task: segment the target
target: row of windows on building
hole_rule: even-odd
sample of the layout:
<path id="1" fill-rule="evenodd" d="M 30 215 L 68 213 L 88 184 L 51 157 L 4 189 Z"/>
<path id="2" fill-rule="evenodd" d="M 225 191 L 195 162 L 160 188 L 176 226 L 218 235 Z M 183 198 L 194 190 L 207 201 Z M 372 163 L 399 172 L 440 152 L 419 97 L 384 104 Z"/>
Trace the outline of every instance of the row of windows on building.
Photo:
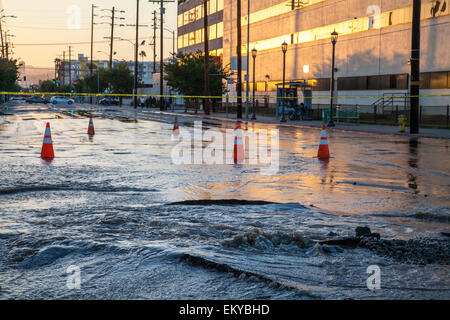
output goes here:
<path id="1" fill-rule="evenodd" d="M 311 0 L 307 1 L 295 0 L 290 0 L 267 8 L 254 12 L 250 14 L 250 23 L 254 23 L 268 19 L 274 17 L 299 9 L 304 8 L 327 0 Z M 248 23 L 248 15 L 242 16 L 241 22 L 242 26 L 246 26 Z"/>
<path id="2" fill-rule="evenodd" d="M 358 77 L 342 77 L 337 79 L 337 89 L 340 91 L 378 90 L 408 90 L 408 74 L 392 74 L 390 75 L 360 76 Z M 450 89 L 450 71 L 445 71 L 441 72 L 428 72 L 420 74 L 420 89 Z M 313 91 L 330 91 L 330 78 L 321 78 L 306 81 L 313 86 Z M 276 91 L 276 84 L 280 84 L 282 81 L 269 81 L 261 82 L 255 82 L 256 86 L 256 91 L 261 92 L 267 92 Z M 249 83 L 250 90 L 253 90 L 253 84 Z M 246 89 L 246 82 L 243 82 L 244 91 Z"/>
<path id="3" fill-rule="evenodd" d="M 178 27 L 180 27 L 204 18 L 203 11 L 205 5 L 201 4 L 191 9 L 178 15 Z M 208 0 L 208 15 L 210 15 L 223 10 L 224 6 L 224 0 Z"/>
<path id="4" fill-rule="evenodd" d="M 187 33 L 183 35 L 178 36 L 178 47 L 179 49 L 204 42 L 204 29 L 200 28 L 192 32 Z M 219 22 L 219 23 L 208 26 L 209 32 L 209 40 L 219 39 L 223 37 L 223 22 Z"/>
<path id="5" fill-rule="evenodd" d="M 280 47 L 283 42 L 293 45 L 330 38 L 331 34 L 334 30 L 341 36 L 362 32 L 374 29 L 384 28 L 396 25 L 407 24 L 411 24 L 412 20 L 412 6 L 381 13 L 376 15 L 350 20 L 302 31 L 295 33 L 262 40 L 250 43 L 250 49 L 256 48 L 259 51 L 271 49 Z M 450 6 L 442 7 L 437 15 L 433 10 L 432 2 L 422 3 L 422 20 L 433 18 L 437 16 L 444 16 L 450 14 Z M 242 50 L 243 54 L 247 52 L 246 44 L 242 44 Z"/>

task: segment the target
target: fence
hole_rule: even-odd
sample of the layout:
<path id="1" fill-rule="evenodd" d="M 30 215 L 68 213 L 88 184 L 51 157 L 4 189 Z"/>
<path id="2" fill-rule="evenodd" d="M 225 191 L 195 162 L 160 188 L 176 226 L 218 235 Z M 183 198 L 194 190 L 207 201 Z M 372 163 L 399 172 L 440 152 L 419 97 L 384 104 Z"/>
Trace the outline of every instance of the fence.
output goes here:
<path id="1" fill-rule="evenodd" d="M 403 104 L 401 105 L 355 105 L 359 109 L 359 122 L 363 124 L 398 125 L 398 119 L 400 115 L 405 115 L 409 124 L 410 109 L 408 105 Z M 444 106 L 420 106 L 419 124 L 423 127 L 450 128 L 450 105 Z M 256 109 L 256 115 L 263 116 L 276 116 L 276 99 L 272 98 L 268 99 L 264 98 L 258 98 L 255 103 Z M 235 115 L 237 111 L 237 102 L 228 102 L 223 101 L 216 103 L 212 110 L 213 113 L 219 113 L 231 115 Z M 312 104 L 312 112 L 313 120 L 322 120 L 323 114 L 322 109 L 329 109 L 329 104 Z M 339 104 L 338 106 L 343 109 L 348 108 L 355 108 L 354 104 Z M 252 114 L 252 100 L 249 103 L 249 114 Z M 243 109 L 245 113 L 245 99 L 243 99 Z M 346 120 L 341 121 L 356 122 L 358 121 Z M 200 111 L 200 101 L 197 106 Z"/>

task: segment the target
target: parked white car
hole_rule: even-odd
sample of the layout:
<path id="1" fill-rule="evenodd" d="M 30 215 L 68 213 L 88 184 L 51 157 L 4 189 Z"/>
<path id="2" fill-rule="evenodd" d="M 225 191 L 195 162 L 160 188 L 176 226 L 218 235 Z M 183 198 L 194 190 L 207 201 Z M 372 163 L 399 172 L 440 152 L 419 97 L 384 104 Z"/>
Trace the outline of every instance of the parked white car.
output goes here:
<path id="1" fill-rule="evenodd" d="M 74 103 L 74 100 L 70 98 L 58 96 L 57 96 L 50 98 L 50 101 L 52 104 L 65 103 L 70 105 Z"/>

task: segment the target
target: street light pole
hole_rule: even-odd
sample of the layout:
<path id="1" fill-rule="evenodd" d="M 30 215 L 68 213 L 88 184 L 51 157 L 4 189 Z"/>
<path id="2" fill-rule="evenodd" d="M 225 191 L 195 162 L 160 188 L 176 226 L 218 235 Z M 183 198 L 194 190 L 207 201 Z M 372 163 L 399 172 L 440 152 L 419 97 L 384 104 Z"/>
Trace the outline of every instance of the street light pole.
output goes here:
<path id="1" fill-rule="evenodd" d="M 420 32 L 421 0 L 414 0 L 413 3 L 412 35 L 411 50 L 411 57 L 410 96 L 411 94 L 410 103 L 410 134 L 419 134 L 419 105 L 420 73 Z"/>
<path id="2" fill-rule="evenodd" d="M 287 48 L 287 43 L 284 41 L 282 45 L 283 59 L 283 83 L 282 102 L 282 120 L 281 118 L 280 122 L 286 122 L 285 113 L 285 72 L 285 64 Z"/>
<path id="3" fill-rule="evenodd" d="M 245 114 L 246 119 L 248 119 L 249 115 L 249 80 L 250 82 L 249 75 L 249 59 L 250 53 L 249 49 L 250 43 L 250 0 L 247 0 L 248 7 L 247 10 L 247 57 L 246 68 L 247 66 L 246 75 L 246 103 Z"/>
<path id="4" fill-rule="evenodd" d="M 209 46 L 208 23 L 208 1 L 204 0 L 203 4 L 204 6 L 204 20 L 203 18 L 204 26 L 204 82 L 204 106 L 203 104 L 204 109 L 204 113 L 208 115 L 210 114 L 210 108 L 209 99 L 210 91 L 209 68 Z"/>
<path id="5" fill-rule="evenodd" d="M 241 34 L 242 33 L 241 26 L 241 0 L 237 0 L 237 70 L 237 82 L 236 86 L 237 100 L 237 118 L 242 120 L 242 54 L 241 41 L 242 43 Z"/>
<path id="6" fill-rule="evenodd" d="M 252 104 L 253 112 L 251 120 L 256 120 L 255 97 L 256 82 L 255 81 L 255 64 L 257 53 L 257 51 L 255 47 L 252 51 L 253 63 L 253 99 Z"/>
<path id="7" fill-rule="evenodd" d="M 338 34 L 335 30 L 331 33 L 332 49 L 332 64 L 331 69 L 330 98 L 330 120 L 328 124 L 328 127 L 333 127 L 335 126 L 333 118 L 333 109 L 334 97 L 335 85 L 334 81 L 335 65 L 335 47 L 337 40 Z"/>

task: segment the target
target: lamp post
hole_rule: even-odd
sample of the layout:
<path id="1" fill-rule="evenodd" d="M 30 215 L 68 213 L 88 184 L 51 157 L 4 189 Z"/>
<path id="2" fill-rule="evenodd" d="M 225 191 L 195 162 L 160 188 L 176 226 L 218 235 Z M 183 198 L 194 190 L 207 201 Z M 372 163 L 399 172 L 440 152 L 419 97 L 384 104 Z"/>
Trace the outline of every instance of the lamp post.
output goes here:
<path id="1" fill-rule="evenodd" d="M 281 118 L 280 122 L 286 122 L 285 113 L 285 72 L 285 64 L 287 48 L 288 44 L 284 41 L 282 45 L 283 59 L 283 83 L 282 102 L 282 120 Z"/>
<path id="2" fill-rule="evenodd" d="M 255 99 L 255 85 L 256 87 L 255 78 L 255 62 L 257 54 L 257 52 L 256 48 L 254 48 L 252 49 L 253 65 L 253 99 L 252 104 L 253 112 L 251 120 L 256 120 Z"/>
<path id="3" fill-rule="evenodd" d="M 135 80 L 133 86 L 134 104 L 135 108 L 137 108 L 137 88 L 139 72 L 139 67 L 137 64 L 137 69 L 135 65 L 135 76 L 136 82 Z M 136 52 L 138 52 L 138 47 L 140 46 L 144 46 L 146 42 L 144 39 L 140 44 L 134 43 L 130 40 L 122 38 L 118 39 L 121 41 L 127 41 L 133 45 L 135 53 Z M 142 64 L 143 68 L 145 67 Z"/>
<path id="4" fill-rule="evenodd" d="M 328 125 L 328 127 L 334 127 L 335 125 L 333 120 L 333 116 L 334 90 L 334 83 L 335 63 L 335 46 L 337 41 L 338 35 L 338 34 L 335 30 L 331 33 L 332 51 L 332 64 L 331 69 L 330 98 L 330 119 Z"/>
<path id="5" fill-rule="evenodd" d="M 173 52 L 172 53 L 175 58 L 176 54 L 176 46 L 175 42 L 176 44 L 175 37 L 175 30 L 170 29 L 168 28 L 164 28 L 164 30 L 169 31 L 171 34 L 172 32 L 172 42 L 173 40 L 172 49 Z"/>

